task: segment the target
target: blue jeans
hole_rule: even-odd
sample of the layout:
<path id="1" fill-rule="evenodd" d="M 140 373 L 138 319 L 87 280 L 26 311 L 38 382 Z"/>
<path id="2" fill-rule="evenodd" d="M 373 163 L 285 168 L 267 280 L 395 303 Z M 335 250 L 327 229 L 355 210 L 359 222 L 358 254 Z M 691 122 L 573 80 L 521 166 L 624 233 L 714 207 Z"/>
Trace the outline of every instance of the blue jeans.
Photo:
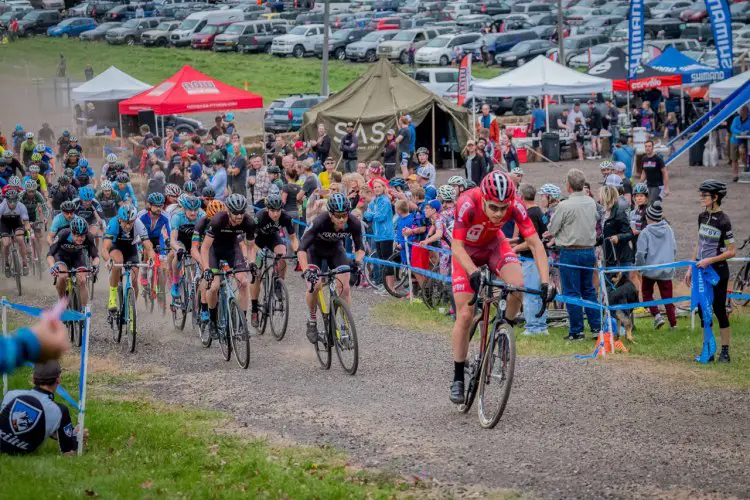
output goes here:
<path id="1" fill-rule="evenodd" d="M 546 309 L 541 318 L 535 318 L 542 306 L 542 300 L 538 295 L 528 294 L 524 294 L 523 299 L 523 308 L 526 324 L 526 330 L 531 333 L 540 333 L 547 329 L 547 316 Z M 524 260 L 522 263 L 524 278 L 524 287 L 532 289 L 539 289 L 542 281 L 534 260 Z"/>
<path id="2" fill-rule="evenodd" d="M 580 269 L 561 266 L 560 271 L 562 293 L 567 296 L 584 299 L 593 302 L 597 302 L 597 295 L 593 283 L 593 269 Z M 594 249 L 560 249 L 560 263 L 591 268 L 596 267 L 596 261 Z M 583 334 L 584 327 L 582 306 L 566 304 L 570 323 L 569 334 Z M 601 330 L 601 320 L 599 310 L 590 308 L 585 308 L 586 314 L 591 332 L 597 332 Z"/>

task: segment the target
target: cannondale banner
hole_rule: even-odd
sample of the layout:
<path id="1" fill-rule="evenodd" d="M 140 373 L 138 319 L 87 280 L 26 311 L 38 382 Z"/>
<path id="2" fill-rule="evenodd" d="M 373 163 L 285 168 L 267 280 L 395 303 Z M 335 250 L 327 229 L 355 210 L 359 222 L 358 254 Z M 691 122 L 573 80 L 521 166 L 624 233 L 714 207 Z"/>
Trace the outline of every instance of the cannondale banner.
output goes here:
<path id="1" fill-rule="evenodd" d="M 630 5 L 628 53 L 628 80 L 636 79 L 636 74 L 641 62 L 644 46 L 644 0 L 631 0 Z"/>
<path id="2" fill-rule="evenodd" d="M 727 0 L 705 0 L 707 10 L 711 24 L 720 69 L 731 70 L 733 67 L 733 44 L 731 24 L 731 16 Z"/>

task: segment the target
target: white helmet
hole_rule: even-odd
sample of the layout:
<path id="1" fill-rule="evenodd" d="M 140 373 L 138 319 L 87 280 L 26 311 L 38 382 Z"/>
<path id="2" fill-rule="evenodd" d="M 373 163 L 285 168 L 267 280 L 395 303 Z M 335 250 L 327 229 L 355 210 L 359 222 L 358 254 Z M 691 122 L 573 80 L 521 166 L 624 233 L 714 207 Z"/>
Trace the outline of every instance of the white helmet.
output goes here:
<path id="1" fill-rule="evenodd" d="M 537 194 L 544 194 L 548 195 L 553 199 L 557 200 L 560 199 L 561 193 L 560 188 L 553 184 L 543 184 Z"/>
<path id="2" fill-rule="evenodd" d="M 601 170 L 605 170 L 612 169 L 614 165 L 612 161 L 608 160 L 603 160 L 600 164 L 600 168 Z"/>
<path id="3" fill-rule="evenodd" d="M 113 187 L 112 183 L 108 180 L 104 180 L 101 184 L 101 189 L 104 191 L 109 191 L 113 189 Z"/>
<path id="4" fill-rule="evenodd" d="M 437 190 L 437 195 L 441 200 L 446 201 L 455 201 L 456 197 L 456 191 L 454 187 L 450 185 L 441 185 Z"/>
<path id="5" fill-rule="evenodd" d="M 34 135 L 32 132 L 27 132 L 25 135 L 25 139 L 33 139 Z"/>
<path id="6" fill-rule="evenodd" d="M 106 160 L 109 163 L 113 163 L 117 162 L 118 158 L 116 154 L 112 153 L 111 153 L 107 155 Z"/>

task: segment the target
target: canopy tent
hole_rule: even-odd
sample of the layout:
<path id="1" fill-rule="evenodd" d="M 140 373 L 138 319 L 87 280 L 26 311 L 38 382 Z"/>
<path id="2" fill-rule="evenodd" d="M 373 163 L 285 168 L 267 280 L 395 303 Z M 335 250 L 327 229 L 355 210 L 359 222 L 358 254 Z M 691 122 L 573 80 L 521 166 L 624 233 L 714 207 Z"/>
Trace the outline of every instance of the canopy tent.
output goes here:
<path id="1" fill-rule="evenodd" d="M 91 80 L 80 85 L 72 90 L 71 96 L 74 101 L 101 101 L 120 100 L 127 99 L 133 96 L 150 89 L 152 86 L 136 79 L 125 73 L 111 65 L 109 68 Z"/>
<path id="2" fill-rule="evenodd" d="M 322 123 L 333 139 L 330 154 L 333 158 L 339 156 L 340 137 L 346 133 L 346 122 L 353 122 L 358 140 L 358 160 L 369 161 L 380 159 L 387 129 L 396 129 L 399 115 L 410 115 L 417 132 L 416 146 L 430 149 L 435 164 L 436 143 L 453 145 L 453 152 L 463 149 L 471 133 L 469 110 L 449 103 L 425 88 L 409 77 L 386 59 L 380 59 L 367 72 L 330 98 L 305 112 L 301 131 L 304 138 L 315 138 L 317 126 Z"/>
<path id="3" fill-rule="evenodd" d="M 262 97 L 233 87 L 212 78 L 186 65 L 171 77 L 153 88 L 119 103 L 119 110 L 121 114 L 131 115 L 136 114 L 140 111 L 152 110 L 155 115 L 165 115 L 183 113 L 209 112 L 223 110 L 254 109 L 263 107 Z"/>
<path id="4" fill-rule="evenodd" d="M 703 84 L 723 80 L 731 75 L 731 70 L 723 70 L 703 64 L 682 53 L 674 47 L 670 46 L 659 56 L 648 63 L 649 67 L 665 73 L 682 75 L 682 82 L 685 84 Z"/>
<path id="5" fill-rule="evenodd" d="M 750 71 L 747 71 L 726 80 L 720 82 L 714 83 L 709 86 L 709 97 L 713 99 L 725 99 L 736 90 L 744 85 L 750 78 Z"/>
<path id="6" fill-rule="evenodd" d="M 588 74 L 612 80 L 613 84 L 612 88 L 616 91 L 635 91 L 682 85 L 682 77 L 678 74 L 672 74 L 663 72 L 648 66 L 641 65 L 638 70 L 636 79 L 632 80 L 628 80 L 627 54 L 621 49 L 614 49 L 605 60 L 594 66 L 588 72 Z"/>

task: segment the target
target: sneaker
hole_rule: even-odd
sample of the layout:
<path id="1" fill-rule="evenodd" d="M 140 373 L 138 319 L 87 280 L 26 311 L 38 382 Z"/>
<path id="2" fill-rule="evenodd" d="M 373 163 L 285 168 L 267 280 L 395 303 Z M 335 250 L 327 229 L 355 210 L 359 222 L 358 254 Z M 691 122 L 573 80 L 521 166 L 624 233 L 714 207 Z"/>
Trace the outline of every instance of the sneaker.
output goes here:
<path id="1" fill-rule="evenodd" d="M 208 310 L 204 310 L 200 312 L 200 321 L 203 323 L 205 323 L 209 321 L 210 317 Z"/>
<path id="2" fill-rule="evenodd" d="M 10 264 L 11 263 L 7 262 L 5 264 L 5 272 L 6 278 L 10 278 L 11 276 L 11 271 Z"/>
<path id="3" fill-rule="evenodd" d="M 251 326 L 256 329 L 259 325 L 259 313 L 258 311 L 254 311 L 251 315 Z"/>
<path id="4" fill-rule="evenodd" d="M 539 332 L 531 331 L 527 329 L 522 332 L 522 335 L 527 336 L 536 336 L 541 334 L 541 332 Z"/>
<path id="5" fill-rule="evenodd" d="M 450 392 L 450 401 L 455 404 L 459 405 L 465 403 L 465 398 L 464 391 L 465 393 L 464 385 L 463 381 L 454 380 L 451 385 Z"/>
<path id="6" fill-rule="evenodd" d="M 111 311 L 117 311 L 117 296 L 116 292 L 114 293 L 110 293 L 108 304 L 108 309 Z"/>
<path id="7" fill-rule="evenodd" d="M 572 334 L 572 333 L 564 337 L 564 340 L 571 341 L 575 341 L 584 340 L 585 337 L 583 333 Z"/>
<path id="8" fill-rule="evenodd" d="M 664 319 L 659 315 L 658 315 L 653 319 L 653 324 L 655 329 L 659 329 L 663 327 L 665 323 Z"/>
<path id="9" fill-rule="evenodd" d="M 722 349 L 719 356 L 717 360 L 718 363 L 730 363 L 730 358 L 728 350 Z"/>
<path id="10" fill-rule="evenodd" d="M 171 285 L 170 292 L 171 290 L 171 296 L 174 298 L 178 298 L 180 297 L 180 293 L 179 286 L 176 282 Z"/>
<path id="11" fill-rule="evenodd" d="M 309 341 L 313 344 L 317 343 L 318 337 L 317 322 L 313 320 L 307 320 L 307 327 L 306 334 Z"/>

